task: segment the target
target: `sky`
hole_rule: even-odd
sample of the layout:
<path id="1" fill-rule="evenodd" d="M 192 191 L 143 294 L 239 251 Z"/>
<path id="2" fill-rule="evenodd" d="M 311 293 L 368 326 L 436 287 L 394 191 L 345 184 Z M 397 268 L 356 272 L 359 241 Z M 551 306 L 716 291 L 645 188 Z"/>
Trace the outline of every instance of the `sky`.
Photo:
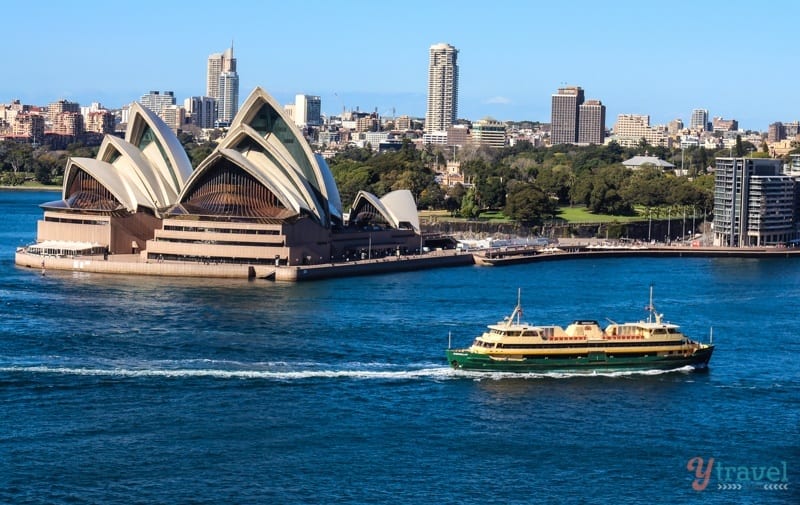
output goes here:
<path id="1" fill-rule="evenodd" d="M 2 30 L 6 48 L 0 69 L 0 104 L 16 100 L 41 106 L 61 98 L 87 105 L 98 100 L 107 108 L 117 108 L 153 90 L 173 90 L 178 100 L 205 94 L 207 57 L 233 45 L 240 82 L 240 101 L 259 85 L 281 103 L 293 103 L 295 94 L 320 95 L 324 115 L 336 115 L 344 110 L 377 111 L 383 116 L 425 116 L 429 46 L 444 42 L 458 48 L 459 82 L 458 117 L 474 120 L 490 117 L 502 121 L 550 121 L 551 96 L 564 85 L 581 86 L 587 99 L 600 99 L 606 107 L 607 128 L 614 125 L 618 114 L 648 114 L 652 124 L 664 124 L 679 117 L 688 125 L 693 108 L 708 109 L 710 118 L 738 119 L 741 129 L 765 131 L 771 122 L 800 121 L 800 69 L 795 42 L 800 16 L 800 2 L 790 0 L 741 1 L 583 1 L 496 0 L 492 2 L 438 0 L 389 2 L 378 0 L 230 1 L 79 1 L 44 0 L 40 2 L 9 2 L 3 5 Z"/>

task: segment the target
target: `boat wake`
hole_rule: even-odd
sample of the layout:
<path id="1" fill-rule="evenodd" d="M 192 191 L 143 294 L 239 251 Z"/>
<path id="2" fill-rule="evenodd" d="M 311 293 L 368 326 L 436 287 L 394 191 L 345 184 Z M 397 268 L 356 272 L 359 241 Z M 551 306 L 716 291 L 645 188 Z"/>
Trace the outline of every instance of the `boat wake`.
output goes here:
<path id="1" fill-rule="evenodd" d="M 454 377 L 454 371 L 447 367 L 426 368 L 399 370 L 339 369 L 274 370 L 254 369 L 186 368 L 116 368 L 37 366 L 0 366 L 0 373 L 16 374 L 61 375 L 118 378 L 165 378 L 169 379 L 198 378 L 256 380 L 286 381 L 314 379 L 368 379 L 391 380 L 427 379 L 437 380 Z"/>
<path id="2" fill-rule="evenodd" d="M 595 372 L 551 372 L 529 373 L 465 371 L 431 364 L 421 364 L 414 368 L 399 368 L 395 365 L 370 363 L 365 366 L 348 362 L 349 367 L 340 369 L 319 363 L 303 363 L 301 368 L 294 369 L 291 364 L 283 362 L 273 363 L 253 363 L 249 368 L 246 363 L 236 362 L 236 368 L 205 368 L 163 367 L 167 363 L 161 360 L 158 367 L 141 363 L 131 366 L 65 366 L 38 364 L 0 365 L 0 373 L 6 374 L 43 375 L 61 375 L 116 378 L 159 378 L 172 379 L 195 378 L 281 381 L 325 379 L 380 380 L 391 381 L 469 379 L 477 381 L 488 380 L 506 380 L 567 379 L 579 377 L 627 377 L 641 375 L 648 376 L 679 372 L 689 372 L 695 369 L 690 366 L 669 370 L 611 371 Z M 208 360 L 196 360 L 201 362 L 224 363 Z"/>
<path id="3" fill-rule="evenodd" d="M 695 366 L 688 365 L 682 367 L 671 369 L 627 370 L 585 371 L 573 371 L 521 372 L 501 372 L 493 371 L 489 372 L 479 371 L 468 371 L 462 370 L 456 371 L 456 375 L 462 377 L 468 377 L 477 380 L 489 379 L 490 380 L 525 379 L 565 379 L 595 377 L 618 378 L 641 376 L 655 376 L 676 373 L 689 373 L 696 370 Z"/>

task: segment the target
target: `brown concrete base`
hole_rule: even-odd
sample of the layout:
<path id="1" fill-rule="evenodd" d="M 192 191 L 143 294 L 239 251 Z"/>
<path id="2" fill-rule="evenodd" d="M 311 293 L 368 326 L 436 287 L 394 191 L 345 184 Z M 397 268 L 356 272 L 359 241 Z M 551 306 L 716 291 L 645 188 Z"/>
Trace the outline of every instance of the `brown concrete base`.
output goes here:
<path id="1" fill-rule="evenodd" d="M 256 278 L 290 282 L 317 280 L 329 278 L 367 275 L 445 267 L 470 265 L 474 264 L 473 256 L 468 253 L 457 253 L 453 251 L 437 251 L 423 256 L 391 257 L 342 263 L 304 266 L 285 266 L 218 264 L 207 264 L 187 262 L 160 262 L 146 261 L 139 255 L 112 255 L 105 259 L 101 256 L 93 256 L 69 258 L 61 257 L 45 257 L 18 251 L 15 256 L 15 262 L 17 266 L 35 269 L 77 271 L 111 274 L 217 278 Z"/>

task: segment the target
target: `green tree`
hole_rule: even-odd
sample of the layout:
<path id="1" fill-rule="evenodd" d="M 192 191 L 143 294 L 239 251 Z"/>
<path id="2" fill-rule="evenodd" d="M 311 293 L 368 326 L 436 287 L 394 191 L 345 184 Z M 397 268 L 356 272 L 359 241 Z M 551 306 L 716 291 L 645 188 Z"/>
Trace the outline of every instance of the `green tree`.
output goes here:
<path id="1" fill-rule="evenodd" d="M 460 210 L 463 198 L 466 193 L 466 189 L 461 183 L 457 183 L 447 191 L 444 203 L 445 209 L 449 211 L 455 217 L 456 212 Z"/>
<path id="2" fill-rule="evenodd" d="M 735 156 L 740 157 L 744 155 L 744 149 L 741 137 L 742 136 L 737 134 L 735 142 Z"/>
<path id="3" fill-rule="evenodd" d="M 632 203 L 624 198 L 622 189 L 629 175 L 629 170 L 622 166 L 617 165 L 600 168 L 593 177 L 592 188 L 589 198 L 589 202 L 588 207 L 592 212 L 600 214 L 623 215 L 633 215 L 633 210 Z"/>
<path id="4" fill-rule="evenodd" d="M 505 208 L 504 213 L 511 218 L 527 226 L 537 225 L 542 223 L 545 218 L 553 217 L 557 211 L 557 202 L 534 184 L 530 183 L 515 183 L 510 186 Z"/>
<path id="5" fill-rule="evenodd" d="M 620 193 L 623 199 L 635 205 L 641 205 L 649 208 L 664 205 L 666 198 L 666 193 L 667 189 L 666 178 L 662 170 L 656 167 L 645 165 L 640 169 L 633 172 L 626 180 L 620 189 Z"/>
<path id="6" fill-rule="evenodd" d="M 480 214 L 480 207 L 479 205 L 475 187 L 468 188 L 462 200 L 460 211 L 460 215 L 465 218 L 470 219 L 476 219 Z"/>
<path id="7" fill-rule="evenodd" d="M 499 209 L 504 207 L 506 196 L 506 188 L 502 177 L 495 176 L 491 176 L 486 178 L 481 178 L 476 181 L 477 190 L 481 197 L 481 204 L 484 209 Z"/>
<path id="8" fill-rule="evenodd" d="M 439 209 L 444 207 L 445 199 L 445 193 L 439 184 L 433 182 L 423 189 L 417 202 L 418 209 Z"/>

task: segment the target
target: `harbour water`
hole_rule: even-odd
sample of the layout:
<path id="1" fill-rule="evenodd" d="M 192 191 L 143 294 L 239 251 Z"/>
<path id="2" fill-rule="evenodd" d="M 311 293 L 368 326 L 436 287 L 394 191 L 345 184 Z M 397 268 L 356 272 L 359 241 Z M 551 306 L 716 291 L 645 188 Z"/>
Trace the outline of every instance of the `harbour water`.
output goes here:
<path id="1" fill-rule="evenodd" d="M 800 503 L 800 334 L 796 329 L 800 304 L 800 260 L 658 258 L 571 260 L 504 267 L 462 267 L 294 284 L 265 281 L 133 277 L 23 269 L 13 266 L 14 248 L 34 241 L 40 203 L 52 199 L 52 193 L 0 191 L 0 406 L 0 503 L 274 503 L 278 504 L 459 503 Z M 520 287 L 527 321 L 562 325 L 579 318 L 622 321 L 644 318 L 651 283 L 657 309 L 695 339 L 708 340 L 711 328 L 716 349 L 708 371 L 506 375 L 457 372 L 448 368 L 444 357 L 449 335 L 454 345 L 467 345 L 484 327 L 510 313 Z"/>

